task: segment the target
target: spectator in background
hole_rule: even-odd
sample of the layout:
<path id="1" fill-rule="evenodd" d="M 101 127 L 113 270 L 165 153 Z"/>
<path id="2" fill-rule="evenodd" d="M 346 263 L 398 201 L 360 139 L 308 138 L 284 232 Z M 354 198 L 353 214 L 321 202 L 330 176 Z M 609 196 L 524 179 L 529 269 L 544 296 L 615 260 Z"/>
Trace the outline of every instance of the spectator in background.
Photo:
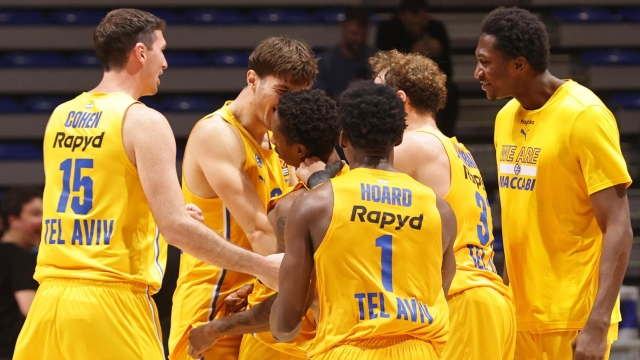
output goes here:
<path id="1" fill-rule="evenodd" d="M 0 206 L 0 212 L 4 233 L 0 239 L 0 360 L 11 359 L 17 339 L 36 292 L 38 284 L 33 278 L 36 265 L 36 258 L 33 253 L 41 240 L 42 218 L 42 189 L 37 187 L 16 187 L 7 191 Z"/>
<path id="2" fill-rule="evenodd" d="M 455 122 L 457 118 L 459 97 L 457 89 L 452 81 L 452 65 L 450 51 L 450 43 L 447 31 L 442 22 L 430 18 L 426 0 L 402 0 L 397 15 L 390 20 L 380 23 L 377 34 L 376 45 L 378 49 L 386 51 L 394 49 L 404 53 L 416 52 L 426 56 L 435 61 L 447 76 L 447 89 L 448 93 L 446 106 L 435 115 L 438 128 L 448 137 L 454 136 Z"/>
<path id="3" fill-rule="evenodd" d="M 367 45 L 369 22 L 369 14 L 364 8 L 348 8 L 344 19 L 340 25 L 342 36 L 340 42 L 335 46 L 328 49 L 320 55 L 318 66 L 319 73 L 313 88 L 324 90 L 328 96 L 337 101 L 342 93 L 353 80 L 370 80 L 372 75 L 367 59 L 375 53 L 375 49 Z"/>

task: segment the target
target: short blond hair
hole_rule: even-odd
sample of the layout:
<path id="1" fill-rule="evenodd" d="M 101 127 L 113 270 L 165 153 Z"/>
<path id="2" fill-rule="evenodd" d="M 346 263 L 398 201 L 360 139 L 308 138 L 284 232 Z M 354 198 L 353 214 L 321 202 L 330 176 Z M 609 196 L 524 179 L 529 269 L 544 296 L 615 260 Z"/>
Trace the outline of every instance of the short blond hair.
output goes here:
<path id="1" fill-rule="evenodd" d="M 447 97 L 446 81 L 447 77 L 433 60 L 416 53 L 406 54 L 401 53 L 396 50 L 378 52 L 368 60 L 376 76 L 380 76 L 386 84 L 406 93 L 412 106 L 420 113 L 428 112 L 434 115 L 445 106 Z"/>
<path id="2" fill-rule="evenodd" d="M 318 70 L 317 65 L 317 61 L 311 48 L 303 42 L 297 40 L 280 37 L 272 37 L 264 40 L 258 45 L 249 57 L 249 69 L 254 70 L 259 77 L 273 76 L 283 80 L 292 85 L 305 87 L 310 86 L 314 83 Z"/>

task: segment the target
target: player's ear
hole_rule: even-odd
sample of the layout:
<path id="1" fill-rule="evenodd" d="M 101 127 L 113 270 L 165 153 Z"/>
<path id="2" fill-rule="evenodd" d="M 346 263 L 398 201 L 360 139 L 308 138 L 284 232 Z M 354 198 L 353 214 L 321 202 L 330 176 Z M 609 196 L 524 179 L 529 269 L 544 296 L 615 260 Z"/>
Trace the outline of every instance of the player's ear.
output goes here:
<path id="1" fill-rule="evenodd" d="M 132 54 L 136 61 L 140 63 L 144 62 L 146 59 L 146 52 L 147 48 L 142 42 L 138 42 L 134 47 L 132 51 Z"/>
<path id="2" fill-rule="evenodd" d="M 348 141 L 345 136 L 343 131 L 340 132 L 339 141 L 339 146 L 344 149 L 345 148 L 347 147 Z"/>
<path id="3" fill-rule="evenodd" d="M 406 94 L 403 90 L 398 90 L 397 93 L 398 97 L 404 102 L 402 103 L 407 103 L 407 100 L 408 98 Z"/>
<path id="4" fill-rule="evenodd" d="M 403 140 L 403 137 L 404 133 L 400 135 L 396 141 L 395 145 L 393 146 L 397 146 L 401 144 Z"/>
<path id="5" fill-rule="evenodd" d="M 310 156 L 308 149 L 303 145 L 301 144 L 297 144 L 296 147 L 296 152 L 298 156 L 302 159 L 305 159 Z"/>
<path id="6" fill-rule="evenodd" d="M 253 91 L 255 91 L 256 86 L 258 78 L 258 77 L 255 71 L 253 70 L 248 70 L 247 75 L 247 86 Z"/>
<path id="7" fill-rule="evenodd" d="M 521 71 L 525 68 L 526 60 L 524 57 L 521 56 L 514 59 L 514 64 L 515 70 L 516 72 Z"/>

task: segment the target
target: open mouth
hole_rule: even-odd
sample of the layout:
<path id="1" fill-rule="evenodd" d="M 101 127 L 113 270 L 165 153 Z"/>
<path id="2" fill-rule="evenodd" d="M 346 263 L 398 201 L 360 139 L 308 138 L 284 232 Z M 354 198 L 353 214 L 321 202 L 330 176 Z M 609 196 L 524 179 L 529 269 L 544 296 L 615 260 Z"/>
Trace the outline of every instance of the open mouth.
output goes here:
<path id="1" fill-rule="evenodd" d="M 482 83 L 482 90 L 485 90 L 486 91 L 489 86 L 492 84 L 490 83 Z"/>

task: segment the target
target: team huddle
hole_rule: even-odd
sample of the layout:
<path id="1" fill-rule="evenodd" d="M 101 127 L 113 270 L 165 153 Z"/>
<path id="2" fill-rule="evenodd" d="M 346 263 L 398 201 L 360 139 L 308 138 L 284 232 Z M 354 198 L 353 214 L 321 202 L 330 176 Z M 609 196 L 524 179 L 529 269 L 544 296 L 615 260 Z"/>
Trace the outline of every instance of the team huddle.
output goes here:
<path id="1" fill-rule="evenodd" d="M 607 359 L 621 319 L 618 296 L 630 252 L 632 236 L 626 188 L 631 184 L 613 115 L 593 92 L 570 80 L 558 79 L 548 72 L 549 44 L 545 26 L 525 9 L 499 7 L 484 19 L 476 53 L 475 75 L 489 99 L 514 97 L 496 116 L 495 140 L 506 264 L 504 271 L 494 265 L 492 217 L 484 182 L 474 158 L 463 144 L 439 131 L 434 118 L 447 100 L 446 75 L 427 56 L 381 51 L 369 59 L 374 79 L 354 83 L 341 95 L 339 106 L 321 90 L 310 90 L 318 71 L 313 51 L 301 41 L 280 37 L 264 39 L 251 53 L 245 86 L 236 99 L 198 121 L 190 134 L 183 159 L 181 184 L 177 182 L 175 138 L 164 115 L 139 103 L 139 97 L 156 94 L 165 62 L 164 20 L 141 10 L 121 9 L 110 12 L 94 30 L 94 44 L 105 73 L 99 86 L 54 109 L 44 136 L 44 227 L 35 276 L 40 286 L 17 343 L 14 359 L 163 359 L 164 353 L 157 311 L 150 296 L 159 290 L 165 270 L 167 243 L 182 250 L 178 282 L 174 293 L 168 359 L 441 359 L 452 360 L 497 359 Z M 336 146 L 343 148 L 348 165 L 337 156 Z"/>

